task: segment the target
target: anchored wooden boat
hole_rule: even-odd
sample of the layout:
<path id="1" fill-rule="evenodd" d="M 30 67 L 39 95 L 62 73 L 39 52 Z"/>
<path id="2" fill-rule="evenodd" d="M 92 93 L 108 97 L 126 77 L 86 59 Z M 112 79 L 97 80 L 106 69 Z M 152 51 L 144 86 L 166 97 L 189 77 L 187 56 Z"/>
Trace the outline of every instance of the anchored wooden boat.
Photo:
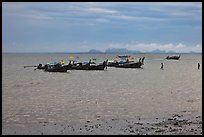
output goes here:
<path id="1" fill-rule="evenodd" d="M 112 62 L 106 66 L 113 66 L 119 68 L 140 68 L 143 64 L 144 66 L 144 61 L 145 57 L 144 56 L 141 60 L 141 57 L 138 62 L 132 61 L 134 60 L 129 60 L 130 56 L 125 55 L 121 55 L 117 57 L 121 58 L 121 61 L 117 62 L 119 61 L 117 61 Z"/>
<path id="2" fill-rule="evenodd" d="M 67 72 L 67 67 L 58 63 L 59 64 L 47 64 L 44 66 L 44 70 L 50 72 Z"/>
<path id="3" fill-rule="evenodd" d="M 105 64 L 100 64 L 98 65 L 90 65 L 88 66 L 88 70 L 104 70 L 106 66 Z"/>
<path id="4" fill-rule="evenodd" d="M 171 60 L 169 59 L 179 60 L 180 56 L 181 55 L 177 56 L 167 56 L 166 59 Z"/>
<path id="5" fill-rule="evenodd" d="M 112 61 L 108 61 L 107 64 L 108 67 L 113 67 L 118 64 L 118 61 L 114 60 Z"/>
<path id="6" fill-rule="evenodd" d="M 119 62 L 116 66 L 115 64 L 115 67 L 120 68 L 139 68 L 144 64 L 141 62 L 135 62 L 133 63 L 127 63 L 119 64 Z"/>
<path id="7" fill-rule="evenodd" d="M 69 64 L 66 66 L 68 70 L 104 70 L 106 66 L 106 62 L 105 61 L 101 64 L 98 64 L 97 66 L 97 64 L 93 62 L 89 63 L 85 62 L 83 63 L 79 62 L 81 63 Z"/>
<path id="8" fill-rule="evenodd" d="M 37 69 L 46 69 L 44 68 L 46 67 L 41 64 L 40 63 L 37 67 Z"/>

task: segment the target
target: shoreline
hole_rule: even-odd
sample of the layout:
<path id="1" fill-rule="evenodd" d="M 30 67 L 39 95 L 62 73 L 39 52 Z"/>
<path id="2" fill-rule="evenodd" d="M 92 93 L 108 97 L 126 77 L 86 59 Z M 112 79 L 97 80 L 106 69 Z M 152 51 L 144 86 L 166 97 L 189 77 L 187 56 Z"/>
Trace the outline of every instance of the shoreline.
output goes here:
<path id="1" fill-rule="evenodd" d="M 30 124 L 26 125 L 20 124 L 3 124 L 2 131 L 2 135 L 202 135 L 202 114 L 199 114 L 183 112 L 184 113 L 170 115 L 169 117 L 161 118 L 142 118 L 120 119 L 113 118 L 108 120 L 102 119 L 99 117 L 95 119 L 91 120 L 87 120 L 80 123 L 76 122 L 61 122 L 59 123 L 40 120 L 35 124 Z"/>

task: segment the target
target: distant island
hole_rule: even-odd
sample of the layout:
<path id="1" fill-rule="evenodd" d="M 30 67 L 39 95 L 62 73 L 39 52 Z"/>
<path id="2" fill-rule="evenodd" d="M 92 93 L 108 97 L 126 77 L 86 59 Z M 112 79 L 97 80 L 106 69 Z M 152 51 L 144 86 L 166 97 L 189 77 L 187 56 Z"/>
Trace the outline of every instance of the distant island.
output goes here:
<path id="1" fill-rule="evenodd" d="M 61 54 L 145 54 L 143 53 L 148 54 L 181 54 L 179 53 L 188 54 L 202 54 L 202 52 L 188 51 L 190 52 L 176 52 L 172 50 L 167 51 L 163 50 L 155 49 L 155 50 L 143 52 L 138 50 L 129 50 L 125 48 L 109 48 L 104 51 L 101 51 L 96 49 L 92 49 L 87 52 L 27 52 L 30 53 L 47 53 L 54 54 L 52 53 Z M 15 52 L 2 52 L 5 53 L 17 53 Z M 23 52 L 16 52 L 19 53 L 25 53 Z"/>
<path id="2" fill-rule="evenodd" d="M 111 48 L 107 49 L 106 48 L 105 53 L 142 53 L 139 51 L 133 50 L 129 50 L 125 48 L 114 48 L 110 49 Z"/>
<path id="3" fill-rule="evenodd" d="M 91 51 L 90 49 L 88 53 L 98 53 L 96 54 L 100 53 L 104 53 L 103 52 L 99 50 L 91 49 Z"/>
<path id="4" fill-rule="evenodd" d="M 92 49 L 87 52 L 83 52 L 83 53 L 94 54 L 136 54 L 143 53 L 158 54 L 167 54 L 165 53 L 174 54 L 179 53 L 181 52 L 177 52 L 170 50 L 168 51 L 156 49 L 151 51 L 142 52 L 142 51 L 133 50 L 129 50 L 125 48 L 109 48 L 104 51 L 106 52 L 99 51 L 101 50 Z M 201 53 L 199 52 L 189 51 L 191 52 L 185 52 L 188 53 Z"/>

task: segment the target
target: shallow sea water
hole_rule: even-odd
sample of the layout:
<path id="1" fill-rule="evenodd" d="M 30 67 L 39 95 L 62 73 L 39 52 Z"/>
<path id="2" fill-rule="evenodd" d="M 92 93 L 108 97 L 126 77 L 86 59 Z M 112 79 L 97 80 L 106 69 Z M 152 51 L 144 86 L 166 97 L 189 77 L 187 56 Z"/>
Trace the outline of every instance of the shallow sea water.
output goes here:
<path id="1" fill-rule="evenodd" d="M 202 54 L 181 54 L 180 60 L 163 60 L 168 54 L 137 54 L 131 55 L 136 58 L 145 57 L 144 66 L 140 69 L 129 69 L 108 67 L 107 71 L 68 70 L 68 73 L 55 73 L 45 72 L 41 70 L 34 70 L 34 68 L 22 68 L 26 65 L 36 65 L 40 63 L 44 64 L 51 61 L 59 61 L 62 59 L 68 63 L 69 56 L 79 56 L 79 61 L 87 61 L 91 58 L 96 58 L 98 62 L 113 58 L 117 55 L 111 54 L 2 54 L 2 126 L 16 124 L 24 126 L 37 123 L 42 120 L 53 122 L 63 122 L 70 121 L 78 123 L 87 120 L 93 120 L 99 117 L 102 119 L 109 119 L 116 118 L 121 119 L 125 118 L 146 117 L 163 117 L 172 114 L 182 112 L 195 112 L 201 115 L 202 111 Z M 200 70 L 197 69 L 197 62 L 201 62 L 201 66 Z M 162 61 L 164 64 L 164 70 L 159 69 Z"/>

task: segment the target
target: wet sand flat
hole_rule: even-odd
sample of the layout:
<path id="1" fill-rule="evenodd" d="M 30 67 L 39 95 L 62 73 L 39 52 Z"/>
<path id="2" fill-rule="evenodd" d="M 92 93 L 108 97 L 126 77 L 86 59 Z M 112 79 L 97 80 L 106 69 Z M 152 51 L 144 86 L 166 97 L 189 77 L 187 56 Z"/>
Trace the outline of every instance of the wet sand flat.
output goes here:
<path id="1" fill-rule="evenodd" d="M 175 114 L 168 118 L 150 118 L 152 119 L 146 118 L 124 119 L 111 119 L 107 120 L 98 118 L 94 121 L 88 120 L 81 123 L 71 122 L 67 121 L 62 123 L 50 122 L 42 120 L 35 124 L 29 124 L 25 126 L 18 124 L 11 125 L 5 128 L 3 126 L 3 134 L 18 135 L 33 135 L 31 134 L 40 135 L 202 135 L 202 116 L 193 114 L 188 114 L 184 113 L 184 115 Z"/>
<path id="2" fill-rule="evenodd" d="M 183 134 L 202 134 L 202 69 L 197 70 L 197 61 L 202 62 L 202 56 L 194 55 L 182 55 L 180 61 L 172 61 L 162 60 L 164 63 L 164 69 L 160 70 L 160 61 L 155 58 L 163 58 L 167 55 L 136 55 L 135 58 L 146 56 L 144 68 L 136 69 L 108 68 L 108 71 L 70 71 L 66 73 L 48 73 L 41 70 L 35 70 L 32 68 L 23 69 L 23 65 L 28 65 L 47 62 L 51 60 L 58 60 L 65 59 L 66 55 L 48 55 L 9 55 L 3 56 L 2 77 L 2 134 L 32 134 L 69 134 L 112 134 L 116 135 L 121 134 L 174 134 L 178 135 Z M 100 55 L 94 55 L 94 59 L 102 56 Z M 110 55 L 103 55 L 104 60 L 108 57 Z M 76 55 L 79 56 L 87 56 L 88 59 L 90 55 Z M 187 59 L 195 59 L 190 61 Z"/>

